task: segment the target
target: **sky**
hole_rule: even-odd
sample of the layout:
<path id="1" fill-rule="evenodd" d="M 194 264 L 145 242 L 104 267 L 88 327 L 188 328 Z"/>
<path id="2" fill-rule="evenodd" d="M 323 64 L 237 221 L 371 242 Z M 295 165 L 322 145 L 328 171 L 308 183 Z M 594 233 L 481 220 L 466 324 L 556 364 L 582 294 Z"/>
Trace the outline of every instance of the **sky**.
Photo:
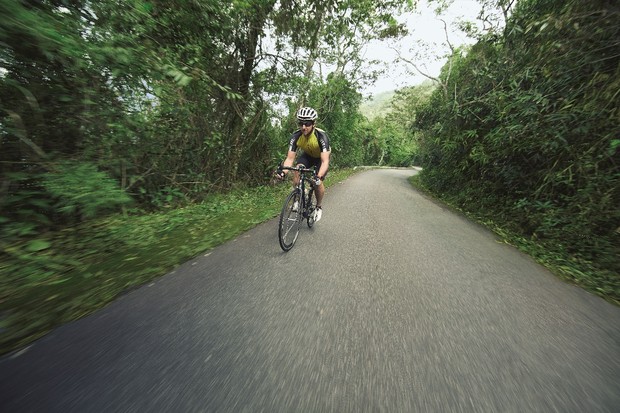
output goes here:
<path id="1" fill-rule="evenodd" d="M 445 45 L 445 34 L 443 24 L 435 14 L 433 7 L 429 7 L 427 1 L 420 1 L 417 11 L 401 16 L 395 16 L 399 22 L 405 22 L 410 34 L 394 45 L 404 57 L 413 60 L 416 50 L 409 50 L 415 46 L 417 41 L 422 41 L 431 47 L 432 54 L 444 54 L 449 49 Z M 388 69 L 373 86 L 368 87 L 364 90 L 364 94 L 376 94 L 418 84 L 424 81 L 425 77 L 416 73 L 414 69 L 404 63 L 393 64 L 397 56 L 397 52 L 388 47 L 388 42 L 375 41 L 368 44 L 365 56 L 367 60 L 376 59 L 380 60 L 388 65 Z M 475 0 L 455 0 L 448 10 L 442 13 L 441 18 L 447 22 L 450 42 L 455 47 L 465 44 L 473 44 L 475 41 L 456 29 L 453 24 L 458 18 L 470 21 L 475 21 L 481 6 Z M 425 66 L 425 72 L 432 76 L 437 76 L 446 60 L 444 59 L 437 61 L 430 57 L 426 59 L 415 60 L 419 66 Z"/>

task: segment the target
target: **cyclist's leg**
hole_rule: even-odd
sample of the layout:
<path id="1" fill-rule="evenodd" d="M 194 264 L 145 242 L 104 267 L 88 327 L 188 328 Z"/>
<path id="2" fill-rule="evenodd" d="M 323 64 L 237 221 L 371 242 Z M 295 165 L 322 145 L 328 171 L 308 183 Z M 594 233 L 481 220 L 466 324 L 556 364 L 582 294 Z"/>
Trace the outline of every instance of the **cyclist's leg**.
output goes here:
<path id="1" fill-rule="evenodd" d="M 300 176 L 299 172 L 295 171 L 293 171 L 292 183 L 293 187 L 295 187 L 299 184 Z"/>
<path id="2" fill-rule="evenodd" d="M 325 188 L 322 180 L 321 183 L 318 187 L 315 187 L 315 195 L 317 202 L 317 207 L 320 208 L 322 207 L 322 202 L 325 192 Z M 316 167 L 317 172 L 319 171 L 322 163 L 320 158 L 312 158 L 312 166 Z M 325 177 L 327 174 L 326 172 Z M 325 178 L 324 176 L 323 179 Z"/>
<path id="3" fill-rule="evenodd" d="M 319 186 L 315 187 L 315 196 L 317 201 L 315 209 L 313 218 L 315 222 L 321 220 L 323 211 L 322 210 L 322 202 L 325 191 L 325 187 L 322 181 Z"/>
<path id="4" fill-rule="evenodd" d="M 295 187 L 299 184 L 300 178 L 300 173 L 297 171 L 293 171 L 293 176 L 292 181 L 293 187 Z M 304 164 L 297 163 L 299 164 L 295 165 L 298 167 L 303 166 L 301 167 L 305 167 Z"/>
<path id="5" fill-rule="evenodd" d="M 322 201 L 324 196 L 325 190 L 325 188 L 323 182 L 320 183 L 322 184 L 315 188 L 315 194 L 317 202 L 317 208 L 322 208 Z"/>

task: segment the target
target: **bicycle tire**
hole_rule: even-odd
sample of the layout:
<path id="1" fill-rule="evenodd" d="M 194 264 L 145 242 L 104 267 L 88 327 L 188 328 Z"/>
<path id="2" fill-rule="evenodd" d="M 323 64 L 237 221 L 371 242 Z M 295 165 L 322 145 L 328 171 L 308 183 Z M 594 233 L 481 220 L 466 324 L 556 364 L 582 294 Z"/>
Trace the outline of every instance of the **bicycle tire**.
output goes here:
<path id="1" fill-rule="evenodd" d="M 306 203 L 307 219 L 307 225 L 310 229 L 315 224 L 314 216 L 316 205 L 313 194 L 314 193 L 314 189 L 313 189 L 309 191 L 308 198 Z"/>
<path id="2" fill-rule="evenodd" d="M 279 242 L 281 247 L 285 252 L 290 250 L 294 245 L 299 234 L 302 211 L 302 201 L 298 190 L 293 190 L 287 197 L 283 205 L 279 220 L 278 232 Z M 294 203 L 298 202 L 297 210 L 294 212 Z"/>

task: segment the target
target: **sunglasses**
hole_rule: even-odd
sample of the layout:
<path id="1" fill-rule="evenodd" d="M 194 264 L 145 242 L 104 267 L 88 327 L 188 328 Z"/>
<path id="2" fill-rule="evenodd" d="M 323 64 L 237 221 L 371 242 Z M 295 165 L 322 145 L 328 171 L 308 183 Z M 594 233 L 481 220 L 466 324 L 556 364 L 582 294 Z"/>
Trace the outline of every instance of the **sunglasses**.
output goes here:
<path id="1" fill-rule="evenodd" d="M 299 123 L 298 121 L 298 126 L 304 126 L 309 127 L 315 124 L 311 121 L 300 121 Z"/>

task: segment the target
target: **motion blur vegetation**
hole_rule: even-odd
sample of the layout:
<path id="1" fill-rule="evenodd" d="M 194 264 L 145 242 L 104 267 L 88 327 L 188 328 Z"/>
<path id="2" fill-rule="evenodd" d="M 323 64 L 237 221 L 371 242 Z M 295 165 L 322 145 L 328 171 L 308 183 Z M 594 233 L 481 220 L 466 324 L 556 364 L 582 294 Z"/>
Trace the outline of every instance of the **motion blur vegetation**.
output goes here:
<path id="1" fill-rule="evenodd" d="M 314 0 L 302 2 L 267 0 L 245 1 L 99 1 L 0 1 L 0 236 L 0 352 L 18 348 L 62 322 L 75 319 L 110 301 L 124 289 L 161 275 L 180 262 L 275 214 L 281 200 L 279 189 L 265 186 L 286 151 L 287 138 L 295 127 L 294 111 L 302 105 L 315 107 L 320 115 L 318 126 L 328 131 L 333 151 L 331 180 L 343 179 L 357 165 L 424 167 L 415 184 L 487 225 L 565 277 L 615 303 L 620 303 L 620 22 L 620 11 L 614 2 L 601 0 L 483 0 L 482 29 L 466 22 L 461 26 L 478 40 L 472 47 L 447 48 L 449 57 L 440 75 L 422 84 L 397 91 L 388 109 L 377 116 L 363 116 L 361 90 L 378 76 L 376 63 L 363 59 L 364 46 L 374 39 L 400 38 L 407 29 L 393 17 L 416 6 L 414 1 Z M 430 1 L 441 9 L 450 1 Z M 499 19 L 488 17 L 494 8 Z"/>
<path id="2" fill-rule="evenodd" d="M 616 303 L 620 301 L 620 72 L 620 10 L 609 1 L 543 0 L 522 0 L 517 3 L 503 30 L 482 34 L 474 46 L 466 50 L 456 50 L 439 77 L 444 87 L 437 88 L 427 100 L 416 107 L 410 132 L 417 137 L 417 158 L 424 169 L 419 178 L 419 184 L 446 201 L 488 224 L 565 277 Z"/>

